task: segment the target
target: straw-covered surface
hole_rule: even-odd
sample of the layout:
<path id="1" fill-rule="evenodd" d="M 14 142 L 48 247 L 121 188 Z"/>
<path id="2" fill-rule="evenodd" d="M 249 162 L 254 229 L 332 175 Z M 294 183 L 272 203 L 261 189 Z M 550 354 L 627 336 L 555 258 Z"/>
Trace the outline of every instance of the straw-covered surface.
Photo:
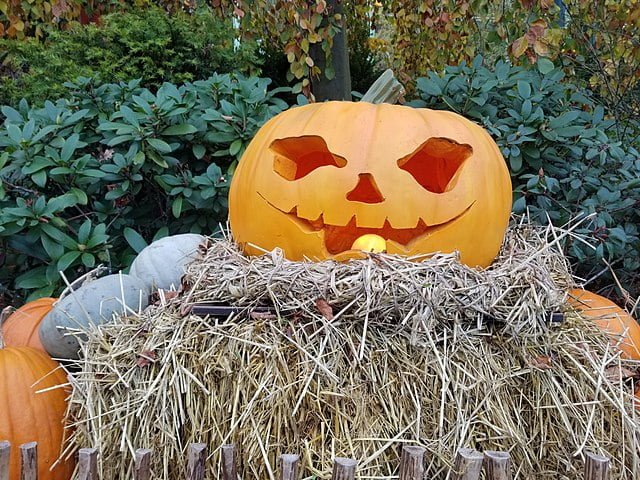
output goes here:
<path id="1" fill-rule="evenodd" d="M 221 444 L 237 444 L 242 478 L 276 478 L 279 453 L 301 453 L 305 477 L 329 478 L 333 456 L 358 458 L 358 478 L 397 478 L 399 445 L 408 443 L 426 446 L 428 478 L 448 478 L 457 447 L 510 451 L 516 478 L 579 479 L 581 475 L 585 449 L 612 457 L 613 479 L 640 479 L 636 420 L 628 383 L 634 364 L 622 360 L 600 330 L 571 312 L 559 326 L 548 323 L 548 312 L 562 310 L 572 279 L 559 246 L 558 231 L 521 225 L 510 228 L 498 260 L 484 272 L 460 265 L 454 255 L 442 255 L 420 262 L 382 254 L 346 263 L 289 262 L 276 252 L 255 258 L 246 258 L 227 240 L 214 240 L 203 259 L 190 266 L 183 293 L 146 310 L 138 317 L 125 317 L 91 332 L 83 347 L 85 356 L 73 376 L 73 409 L 77 423 L 73 439 L 76 447 L 98 446 L 103 479 L 131 478 L 134 448 L 153 448 L 155 478 L 184 478 L 184 450 L 191 441 L 210 445 L 209 478 L 219 478 Z M 188 313 L 188 306 L 197 301 L 215 301 L 243 307 L 272 306 L 275 313 L 241 313 L 226 319 L 202 318 Z"/>

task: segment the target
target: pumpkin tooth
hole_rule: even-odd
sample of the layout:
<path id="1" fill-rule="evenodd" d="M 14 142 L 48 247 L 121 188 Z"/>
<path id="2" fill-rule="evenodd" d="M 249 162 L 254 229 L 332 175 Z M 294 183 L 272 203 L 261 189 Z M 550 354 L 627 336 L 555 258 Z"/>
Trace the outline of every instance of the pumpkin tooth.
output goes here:
<path id="1" fill-rule="evenodd" d="M 325 225 L 324 221 L 323 214 L 320 214 L 318 218 L 314 220 L 310 220 L 308 221 L 311 226 L 312 227 L 317 230 L 319 230 L 323 229 Z"/>
<path id="2" fill-rule="evenodd" d="M 343 227 L 347 226 L 351 221 L 355 221 L 355 212 L 347 207 L 334 207 L 327 205 L 323 205 L 324 208 L 319 210 L 323 213 L 323 218 L 326 225 L 340 226 Z"/>

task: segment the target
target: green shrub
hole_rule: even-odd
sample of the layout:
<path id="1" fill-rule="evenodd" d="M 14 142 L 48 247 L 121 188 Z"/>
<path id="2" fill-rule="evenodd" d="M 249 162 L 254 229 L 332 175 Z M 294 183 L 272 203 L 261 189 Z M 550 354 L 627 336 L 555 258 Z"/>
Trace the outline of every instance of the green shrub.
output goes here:
<path id="1" fill-rule="evenodd" d="M 117 82 L 140 78 L 146 88 L 158 88 L 164 81 L 179 83 L 207 78 L 215 72 L 251 73 L 255 68 L 257 60 L 254 54 L 254 45 L 246 41 L 238 46 L 233 42 L 236 34 L 229 19 L 221 19 L 206 11 L 189 14 L 179 12 L 169 15 L 158 7 L 124 13 L 115 13 L 104 16 L 102 25 L 77 26 L 67 31 L 52 31 L 44 43 L 34 41 L 0 40 L 0 51 L 5 51 L 4 66 L 0 73 L 0 104 L 15 105 L 22 97 L 33 103 L 42 103 L 45 99 L 58 98 L 64 94 L 63 82 L 81 76 L 99 78 L 106 82 Z"/>
<path id="2" fill-rule="evenodd" d="M 176 86 L 166 82 L 154 93 L 140 86 L 140 81 L 115 84 L 100 84 L 84 77 L 66 86 L 71 90 L 68 97 L 55 103 L 47 101 L 43 108 L 31 108 L 23 99 L 17 109 L 5 106 L 1 109 L 6 119 L 0 131 L 0 271 L 0 284 L 31 298 L 58 293 L 62 285 L 59 270 L 71 279 L 102 262 L 113 269 L 125 268 L 148 240 L 180 232 L 201 232 L 212 234 L 226 221 L 228 176 L 256 131 L 269 118 L 289 106 L 277 96 L 283 89 L 267 90 L 270 80 L 227 75 L 215 75 L 207 80 Z"/>
<path id="3" fill-rule="evenodd" d="M 479 56 L 472 64 L 446 68 L 443 75 L 432 74 L 417 81 L 419 100 L 412 102 L 414 106 L 453 110 L 484 125 L 497 141 L 510 167 L 514 186 L 514 211 L 518 213 L 528 211 L 533 218 L 542 223 L 549 221 L 561 225 L 586 214 L 592 214 L 575 230 L 588 244 L 572 237 L 566 250 L 575 263 L 578 275 L 588 280 L 603 270 L 603 258 L 613 266 L 626 287 L 638 294 L 640 262 L 640 153 L 631 145 L 624 145 L 616 139 L 616 123 L 607 116 L 602 106 L 595 104 L 589 93 L 563 81 L 563 73 L 547 59 L 542 59 L 532 71 L 498 61 L 494 68 L 487 68 Z"/>

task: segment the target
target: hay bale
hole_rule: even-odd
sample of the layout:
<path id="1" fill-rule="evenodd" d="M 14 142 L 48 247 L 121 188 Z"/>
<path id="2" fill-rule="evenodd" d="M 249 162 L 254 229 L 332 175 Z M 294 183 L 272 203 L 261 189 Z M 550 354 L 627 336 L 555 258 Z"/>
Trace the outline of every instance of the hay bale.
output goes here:
<path id="1" fill-rule="evenodd" d="M 133 451 L 140 447 L 154 449 L 154 475 L 169 479 L 184 477 L 184 452 L 189 442 L 205 442 L 211 447 L 210 477 L 220 476 L 220 446 L 233 441 L 238 447 L 242 478 L 275 478 L 277 456 L 286 452 L 301 453 L 303 473 L 328 479 L 333 456 L 358 458 L 360 478 L 393 478 L 399 462 L 399 444 L 419 444 L 427 448 L 429 478 L 446 478 L 456 450 L 461 447 L 510 451 L 518 478 L 580 479 L 585 449 L 612 457 L 613 478 L 639 478 L 637 423 L 626 378 L 633 363 L 623 361 L 598 329 L 572 312 L 561 325 L 551 327 L 545 313 L 561 308 L 572 280 L 555 231 L 535 229 L 525 225 L 511 228 L 499 259 L 484 272 L 460 265 L 454 255 L 439 255 L 422 263 L 380 254 L 346 264 L 289 262 L 276 253 L 256 258 L 244 258 L 229 241 L 215 241 L 202 262 L 190 268 L 185 294 L 148 309 L 139 317 L 126 317 L 91 331 L 84 347 L 85 358 L 73 375 L 74 445 L 99 447 L 102 478 L 131 478 Z M 186 314 L 192 301 L 222 301 L 249 308 L 258 305 L 274 305 L 275 314 L 239 314 L 223 321 Z"/>

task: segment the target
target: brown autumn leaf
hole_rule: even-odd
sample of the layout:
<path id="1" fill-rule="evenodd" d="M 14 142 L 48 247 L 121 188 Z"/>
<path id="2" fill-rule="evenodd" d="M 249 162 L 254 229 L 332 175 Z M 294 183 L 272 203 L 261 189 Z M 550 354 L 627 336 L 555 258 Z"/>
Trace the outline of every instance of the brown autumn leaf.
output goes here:
<path id="1" fill-rule="evenodd" d="M 136 364 L 138 367 L 142 368 L 154 363 L 157 358 L 155 351 L 146 350 L 142 352 L 138 357 Z"/>
<path id="2" fill-rule="evenodd" d="M 529 362 L 532 367 L 537 368 L 543 370 L 547 370 L 553 368 L 553 362 L 552 357 L 545 355 L 540 355 L 533 358 Z"/>
<path id="3" fill-rule="evenodd" d="M 253 311 L 251 312 L 250 313 L 250 318 L 254 320 L 273 320 L 277 318 L 273 313 L 267 312 L 259 312 Z"/>
<path id="4" fill-rule="evenodd" d="M 66 1 L 67 0 L 59 0 L 53 4 L 52 7 L 52 12 L 54 16 L 54 17 L 58 18 L 62 16 L 63 14 L 69 10 L 69 7 Z"/>
<path id="5" fill-rule="evenodd" d="M 166 300 L 170 300 L 178 296 L 179 294 L 179 292 L 174 290 L 162 290 L 162 293 L 165 299 Z"/>
<path id="6" fill-rule="evenodd" d="M 547 29 L 548 26 L 545 20 L 539 19 L 532 23 L 530 27 L 528 32 L 532 35 L 534 39 L 538 39 L 542 37 Z"/>
<path id="7" fill-rule="evenodd" d="M 620 381 L 624 381 L 627 379 L 636 377 L 636 372 L 630 369 L 623 367 L 612 366 L 608 368 L 604 371 L 605 378 L 612 382 L 617 383 Z"/>
<path id="8" fill-rule="evenodd" d="M 245 16 L 245 12 L 241 9 L 237 7 L 234 7 L 234 15 L 239 18 L 241 19 Z"/>
<path id="9" fill-rule="evenodd" d="M 326 319 L 330 321 L 334 319 L 333 309 L 327 301 L 321 298 L 318 298 L 315 303 L 317 309 Z"/>

